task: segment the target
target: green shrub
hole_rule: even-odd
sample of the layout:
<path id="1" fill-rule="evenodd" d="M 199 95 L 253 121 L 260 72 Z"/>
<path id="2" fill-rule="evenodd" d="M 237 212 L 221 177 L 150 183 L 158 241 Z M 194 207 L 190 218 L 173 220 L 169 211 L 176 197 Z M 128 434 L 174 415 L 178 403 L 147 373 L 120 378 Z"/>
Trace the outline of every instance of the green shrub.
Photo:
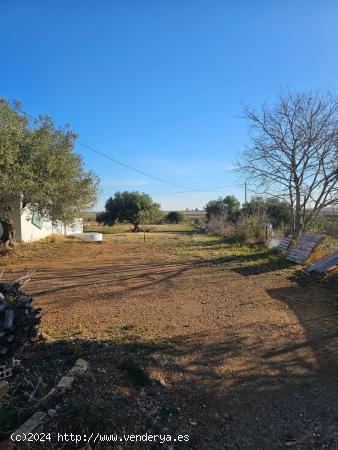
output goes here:
<path id="1" fill-rule="evenodd" d="M 168 213 L 166 217 L 166 222 L 172 223 L 176 223 L 176 224 L 180 223 L 184 221 L 184 215 L 180 212 L 176 211 L 172 211 Z"/>
<path id="2" fill-rule="evenodd" d="M 241 242 L 245 242 L 255 240 L 256 242 L 260 242 L 264 241 L 265 236 L 265 232 L 264 228 L 265 222 L 264 218 L 258 216 L 252 215 L 250 216 L 242 216 L 234 228 L 233 235 L 235 241 Z"/>
<path id="3" fill-rule="evenodd" d="M 201 218 L 195 218 L 192 223 L 193 227 L 196 228 L 200 230 L 204 230 L 205 226 L 205 220 L 204 220 Z"/>

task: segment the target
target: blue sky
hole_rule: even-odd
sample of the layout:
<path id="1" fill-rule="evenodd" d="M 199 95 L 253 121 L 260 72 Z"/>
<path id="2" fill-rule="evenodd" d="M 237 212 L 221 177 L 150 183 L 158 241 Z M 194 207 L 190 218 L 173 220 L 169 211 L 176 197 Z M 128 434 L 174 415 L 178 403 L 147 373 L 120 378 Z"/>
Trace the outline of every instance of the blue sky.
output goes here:
<path id="1" fill-rule="evenodd" d="M 184 190 L 160 183 L 108 161 L 79 146 L 75 149 L 82 155 L 87 168 L 93 169 L 102 179 L 102 190 L 97 209 L 101 209 L 106 198 L 118 190 L 139 190 L 149 193 L 166 209 L 180 209 L 202 207 L 207 201 L 220 195 L 234 194 L 243 202 L 244 189 L 237 176 L 230 171 L 240 151 L 248 141 L 247 124 L 240 118 L 243 103 L 258 107 L 265 102 L 272 103 L 281 89 L 310 90 L 337 88 L 338 62 L 338 2 L 331 0 L 236 1 L 204 0 L 125 0 L 19 1 L 1 0 L 0 55 L 0 95 L 9 99 L 21 99 L 25 110 L 31 114 L 48 113 L 59 126 L 69 122 L 81 141 L 142 170 L 177 184 L 199 189 L 227 186 L 214 192 L 176 193 Z"/>

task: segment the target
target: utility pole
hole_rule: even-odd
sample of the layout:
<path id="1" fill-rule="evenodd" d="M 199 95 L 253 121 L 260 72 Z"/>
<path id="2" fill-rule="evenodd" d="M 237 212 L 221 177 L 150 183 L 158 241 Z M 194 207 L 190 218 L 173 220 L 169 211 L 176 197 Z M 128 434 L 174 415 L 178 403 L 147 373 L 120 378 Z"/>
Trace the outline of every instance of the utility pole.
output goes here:
<path id="1" fill-rule="evenodd" d="M 247 202 L 247 182 L 245 182 L 245 205 Z"/>

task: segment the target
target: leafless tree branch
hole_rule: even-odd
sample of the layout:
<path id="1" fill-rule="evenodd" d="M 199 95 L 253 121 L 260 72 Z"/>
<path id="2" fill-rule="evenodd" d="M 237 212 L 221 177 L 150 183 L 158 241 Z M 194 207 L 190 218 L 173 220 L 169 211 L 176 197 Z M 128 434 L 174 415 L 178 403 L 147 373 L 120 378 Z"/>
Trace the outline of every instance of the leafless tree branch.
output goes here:
<path id="1" fill-rule="evenodd" d="M 279 97 L 278 102 L 270 108 L 265 106 L 258 112 L 247 107 L 244 111 L 244 116 L 249 122 L 250 127 L 251 145 L 243 152 L 238 166 L 239 170 L 249 176 L 256 189 L 267 194 L 283 199 L 290 205 L 293 217 L 293 227 L 295 234 L 299 234 L 311 220 L 316 217 L 323 208 L 338 203 L 338 96 L 330 92 L 325 94 L 313 93 L 297 93 L 287 92 Z"/>

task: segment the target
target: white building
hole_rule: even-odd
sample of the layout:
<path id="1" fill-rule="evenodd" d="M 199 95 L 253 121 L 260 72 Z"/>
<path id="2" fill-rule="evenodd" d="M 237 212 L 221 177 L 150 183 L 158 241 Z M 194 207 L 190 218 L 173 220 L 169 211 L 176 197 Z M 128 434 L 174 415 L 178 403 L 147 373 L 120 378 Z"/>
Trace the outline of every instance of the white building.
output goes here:
<path id="1" fill-rule="evenodd" d="M 12 218 L 16 233 L 16 240 L 24 242 L 30 242 L 38 240 L 53 234 L 64 235 L 71 235 L 81 233 L 83 233 L 83 218 L 75 218 L 72 223 L 66 226 L 61 220 L 54 223 L 41 217 L 39 214 L 31 212 L 28 206 L 24 208 L 18 209 L 17 213 L 13 214 Z M 0 223 L 0 238 L 2 234 L 2 227 Z"/>

